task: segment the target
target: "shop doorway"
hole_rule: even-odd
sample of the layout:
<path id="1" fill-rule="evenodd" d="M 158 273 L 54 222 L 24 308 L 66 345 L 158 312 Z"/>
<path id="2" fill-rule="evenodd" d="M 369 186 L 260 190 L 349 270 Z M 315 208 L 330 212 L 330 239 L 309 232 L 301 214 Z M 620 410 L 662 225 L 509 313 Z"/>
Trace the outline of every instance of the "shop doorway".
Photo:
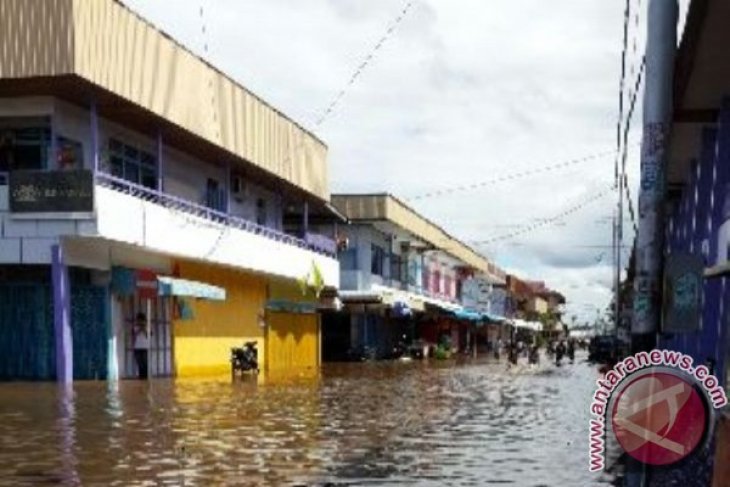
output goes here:
<path id="1" fill-rule="evenodd" d="M 149 341 L 148 372 L 150 377 L 169 377 L 173 375 L 173 341 L 171 321 L 172 317 L 172 300 L 167 297 L 159 297 L 155 299 L 149 300 L 135 296 L 121 297 L 120 306 L 121 319 L 117 321 L 121 327 L 119 335 L 120 341 L 123 345 L 123 356 L 120 365 L 121 374 L 123 378 L 134 378 L 138 377 L 137 365 L 134 356 L 134 337 L 132 331 L 139 314 L 144 315 L 145 319 L 149 318 Z"/>

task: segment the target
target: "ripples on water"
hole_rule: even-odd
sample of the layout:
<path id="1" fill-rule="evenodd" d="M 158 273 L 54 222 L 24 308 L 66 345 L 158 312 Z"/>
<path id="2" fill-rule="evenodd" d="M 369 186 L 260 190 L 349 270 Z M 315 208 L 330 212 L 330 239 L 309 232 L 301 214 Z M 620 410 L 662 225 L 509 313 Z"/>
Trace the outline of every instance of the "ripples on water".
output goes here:
<path id="1" fill-rule="evenodd" d="M 588 408 L 596 373 L 585 364 L 530 370 L 522 366 L 507 372 L 504 364 L 451 365 L 416 363 L 352 364 L 326 367 L 319 377 L 269 378 L 266 382 L 184 381 L 121 382 L 115 391 L 103 383 L 77 383 L 69 394 L 51 384 L 0 384 L 0 485 L 342 485 L 454 485 L 579 486 L 612 484 L 606 476 L 597 477 L 587 471 Z"/>

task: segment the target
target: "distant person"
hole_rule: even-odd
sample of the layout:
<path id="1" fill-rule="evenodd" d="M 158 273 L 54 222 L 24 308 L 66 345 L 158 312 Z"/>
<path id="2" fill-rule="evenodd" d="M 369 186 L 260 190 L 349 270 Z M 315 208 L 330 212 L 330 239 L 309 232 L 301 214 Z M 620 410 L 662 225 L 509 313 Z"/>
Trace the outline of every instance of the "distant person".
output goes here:
<path id="1" fill-rule="evenodd" d="M 500 360 L 500 356 L 503 345 L 502 338 L 498 339 L 494 348 L 494 358 L 499 361 Z"/>
<path id="2" fill-rule="evenodd" d="M 566 352 L 566 348 L 565 343 L 561 341 L 558 344 L 555 351 L 555 357 L 556 365 L 560 367 L 562 359 Z"/>
<path id="3" fill-rule="evenodd" d="M 530 347 L 529 353 L 528 360 L 530 364 L 537 365 L 539 362 L 539 347 L 535 344 Z"/>
<path id="4" fill-rule="evenodd" d="M 517 365 L 518 361 L 518 351 L 517 344 L 514 342 L 510 342 L 508 350 L 508 357 L 509 363 L 513 365 Z"/>
<path id="5" fill-rule="evenodd" d="M 149 341 L 146 315 L 141 312 L 137 314 L 135 323 L 133 329 L 133 345 L 135 361 L 137 365 L 138 374 L 138 378 L 144 380 L 148 379 L 148 359 Z"/>
<path id="6" fill-rule="evenodd" d="M 571 364 L 573 364 L 575 360 L 575 341 L 571 339 L 568 343 L 567 350 L 567 354 Z"/>

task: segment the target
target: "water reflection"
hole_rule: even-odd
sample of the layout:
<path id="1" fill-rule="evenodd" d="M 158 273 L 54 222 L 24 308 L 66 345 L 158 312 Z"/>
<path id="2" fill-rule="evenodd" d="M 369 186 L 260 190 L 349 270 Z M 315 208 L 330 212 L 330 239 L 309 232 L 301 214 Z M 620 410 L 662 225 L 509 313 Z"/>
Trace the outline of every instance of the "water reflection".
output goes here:
<path id="1" fill-rule="evenodd" d="M 536 370 L 521 368 L 506 371 L 503 364 L 448 365 L 415 363 L 356 364 L 324 368 L 322 375 L 273 376 L 231 384 L 229 379 L 181 381 L 121 382 L 116 386 L 103 383 L 76 383 L 72 392 L 49 384 L 0 384 L 0 485 L 19 485 L 146 485 L 322 485 L 330 482 L 336 485 L 574 485 L 610 485 L 610 478 L 597 478 L 586 471 L 588 406 L 595 372 L 583 364 L 556 369 L 549 366 Z"/>

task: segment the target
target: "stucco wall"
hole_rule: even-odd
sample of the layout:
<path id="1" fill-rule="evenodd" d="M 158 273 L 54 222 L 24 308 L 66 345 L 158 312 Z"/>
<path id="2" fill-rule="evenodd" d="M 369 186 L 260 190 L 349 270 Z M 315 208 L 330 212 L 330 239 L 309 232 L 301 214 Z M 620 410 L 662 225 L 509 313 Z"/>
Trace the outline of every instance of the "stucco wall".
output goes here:
<path id="1" fill-rule="evenodd" d="M 219 267 L 183 261 L 176 261 L 177 268 L 182 278 L 201 281 L 226 288 L 226 300 L 221 302 L 198 300 L 191 300 L 194 316 L 193 320 L 185 321 L 177 320 L 173 321 L 174 337 L 175 369 L 178 377 L 201 375 L 230 374 L 230 348 L 241 347 L 245 341 L 258 341 L 259 364 L 265 364 L 264 329 L 259 326 L 258 316 L 265 304 L 267 291 L 267 284 L 264 278 Z"/>

